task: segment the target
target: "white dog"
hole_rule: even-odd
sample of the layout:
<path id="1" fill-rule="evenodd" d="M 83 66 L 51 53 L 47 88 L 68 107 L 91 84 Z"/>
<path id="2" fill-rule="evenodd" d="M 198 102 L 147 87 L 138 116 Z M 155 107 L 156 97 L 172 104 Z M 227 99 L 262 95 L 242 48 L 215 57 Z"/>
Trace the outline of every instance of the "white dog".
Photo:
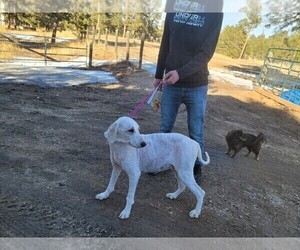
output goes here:
<path id="1" fill-rule="evenodd" d="M 110 194 L 114 189 L 117 180 L 122 170 L 126 172 L 129 178 L 129 187 L 126 202 L 126 206 L 119 216 L 120 219 L 127 219 L 130 215 L 132 206 L 134 203 L 134 198 L 136 189 L 141 172 L 158 172 L 173 168 L 178 182 L 178 188 L 175 192 L 166 194 L 169 199 L 175 199 L 188 187 L 196 197 L 197 201 L 196 208 L 189 213 L 190 218 L 198 218 L 201 212 L 203 200 L 205 194 L 204 190 L 199 187 L 194 178 L 193 173 L 193 169 L 197 156 L 201 163 L 205 165 L 209 164 L 210 160 L 208 153 L 206 151 L 206 161 L 203 160 L 201 150 L 199 144 L 195 141 L 181 134 L 173 133 L 160 133 L 144 135 L 139 133 L 139 125 L 132 119 L 128 117 L 121 117 L 110 126 L 104 135 L 108 141 L 110 148 L 110 157 L 113 168 L 109 184 L 105 192 L 96 195 L 96 199 L 102 200 L 108 198 Z"/>

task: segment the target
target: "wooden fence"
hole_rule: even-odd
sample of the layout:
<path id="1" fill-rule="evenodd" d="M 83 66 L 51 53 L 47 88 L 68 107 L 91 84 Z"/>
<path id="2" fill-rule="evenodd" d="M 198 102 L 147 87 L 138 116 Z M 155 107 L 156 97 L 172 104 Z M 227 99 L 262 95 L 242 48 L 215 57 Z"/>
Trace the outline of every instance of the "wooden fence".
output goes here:
<path id="1" fill-rule="evenodd" d="M 51 37 L 32 35 L 25 35 L 10 33 L 0 33 L 0 62 L 23 61 L 23 63 L 29 62 L 42 62 L 46 65 L 50 62 L 61 63 L 59 62 L 64 62 L 82 64 L 87 64 L 87 45 L 80 43 L 73 39 L 71 40 L 69 39 L 57 38 L 58 43 L 51 43 Z"/>
<path id="2" fill-rule="evenodd" d="M 95 29 L 91 31 L 87 33 L 87 38 L 89 49 L 89 67 L 91 67 L 94 59 L 124 60 L 128 62 L 130 60 L 136 60 L 138 63 L 138 68 L 142 68 L 141 67 L 144 61 L 156 63 L 158 55 L 159 47 L 159 43 L 149 42 L 145 40 L 146 35 L 143 33 L 140 38 L 134 38 L 130 37 L 130 33 L 128 30 L 125 34 L 126 37 L 120 36 L 118 29 L 113 34 L 109 33 L 107 29 L 102 33 Z"/>
<path id="3" fill-rule="evenodd" d="M 126 32 L 124 37 L 120 35 L 118 30 L 110 34 L 107 29 L 100 33 L 95 29 L 86 33 L 86 39 L 82 40 L 78 39 L 66 39 L 58 38 L 56 43 L 51 43 L 51 37 L 43 36 L 6 33 L 0 33 L 0 63 L 3 62 L 18 60 L 29 61 L 44 61 L 46 66 L 51 61 L 58 63 L 61 62 L 78 62 L 80 56 L 83 63 L 85 63 L 88 68 L 92 68 L 93 61 L 98 60 L 114 61 L 116 60 L 135 61 L 139 68 L 141 68 L 143 63 L 146 62 L 156 63 L 159 49 L 159 43 L 151 42 L 145 40 L 146 35 L 144 34 L 140 37 L 132 37 L 129 31 Z"/>

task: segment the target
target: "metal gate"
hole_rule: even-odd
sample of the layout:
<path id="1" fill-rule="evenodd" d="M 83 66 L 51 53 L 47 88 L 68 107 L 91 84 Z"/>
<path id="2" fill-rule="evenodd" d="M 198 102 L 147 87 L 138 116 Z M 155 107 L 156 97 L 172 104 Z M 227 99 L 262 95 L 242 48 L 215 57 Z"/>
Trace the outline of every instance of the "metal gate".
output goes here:
<path id="1" fill-rule="evenodd" d="M 83 64 L 87 67 L 88 61 L 88 46 L 79 45 L 73 45 L 76 40 L 70 39 L 56 38 L 56 43 L 51 43 L 51 37 L 7 33 L 0 33 L 0 62 L 18 62 L 23 61 L 23 63 L 34 62 L 41 62 L 47 65 L 52 62 L 59 63 L 65 62 L 70 63 L 79 64 Z"/>
<path id="2" fill-rule="evenodd" d="M 270 48 L 266 54 L 259 78 L 259 84 L 265 89 L 270 91 L 284 99 L 294 103 L 300 105 L 300 50 L 296 49 Z"/>

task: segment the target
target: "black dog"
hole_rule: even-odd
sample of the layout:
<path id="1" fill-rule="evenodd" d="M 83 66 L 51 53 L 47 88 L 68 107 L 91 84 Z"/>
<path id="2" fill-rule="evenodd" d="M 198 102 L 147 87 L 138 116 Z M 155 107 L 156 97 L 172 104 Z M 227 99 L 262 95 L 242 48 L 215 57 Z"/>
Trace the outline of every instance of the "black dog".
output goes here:
<path id="1" fill-rule="evenodd" d="M 233 157 L 244 147 L 247 147 L 248 150 L 247 157 L 252 151 L 255 155 L 255 159 L 258 160 L 259 151 L 260 151 L 262 144 L 266 143 L 266 138 L 264 134 L 259 132 L 258 136 L 253 135 L 251 134 L 245 133 L 244 134 L 242 130 L 232 130 L 227 134 L 226 139 L 228 147 L 228 151 L 225 153 Z M 235 152 L 231 155 L 230 153 L 231 151 Z"/>
<path id="2" fill-rule="evenodd" d="M 258 160 L 259 160 L 259 152 L 261 148 L 262 145 L 267 142 L 266 137 L 263 133 L 260 133 L 256 136 L 249 134 L 244 134 L 246 138 L 245 143 L 244 141 L 245 145 L 244 147 L 247 147 L 248 151 L 249 152 L 245 155 L 248 156 L 252 151 L 255 155 L 255 159 Z M 248 138 L 252 138 L 248 140 Z"/>
<path id="3" fill-rule="evenodd" d="M 243 135 L 245 134 L 241 131 L 243 130 L 233 130 L 229 132 L 228 133 L 226 136 L 226 140 L 228 148 L 228 151 L 225 153 L 228 154 L 233 157 L 238 153 L 243 146 L 243 142 L 244 138 Z M 235 152 L 231 155 L 231 151 L 233 151 Z"/>

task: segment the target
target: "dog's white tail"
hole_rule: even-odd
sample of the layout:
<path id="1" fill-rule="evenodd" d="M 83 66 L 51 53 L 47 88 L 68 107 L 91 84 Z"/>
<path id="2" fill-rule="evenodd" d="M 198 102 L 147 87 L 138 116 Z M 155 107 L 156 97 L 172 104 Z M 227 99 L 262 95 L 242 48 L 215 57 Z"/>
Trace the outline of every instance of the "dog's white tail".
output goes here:
<path id="1" fill-rule="evenodd" d="M 200 146 L 198 143 L 198 159 L 204 166 L 209 164 L 210 162 L 210 158 L 208 153 L 206 151 L 205 153 L 206 157 L 206 161 L 203 160 L 202 155 L 202 151 Z"/>

